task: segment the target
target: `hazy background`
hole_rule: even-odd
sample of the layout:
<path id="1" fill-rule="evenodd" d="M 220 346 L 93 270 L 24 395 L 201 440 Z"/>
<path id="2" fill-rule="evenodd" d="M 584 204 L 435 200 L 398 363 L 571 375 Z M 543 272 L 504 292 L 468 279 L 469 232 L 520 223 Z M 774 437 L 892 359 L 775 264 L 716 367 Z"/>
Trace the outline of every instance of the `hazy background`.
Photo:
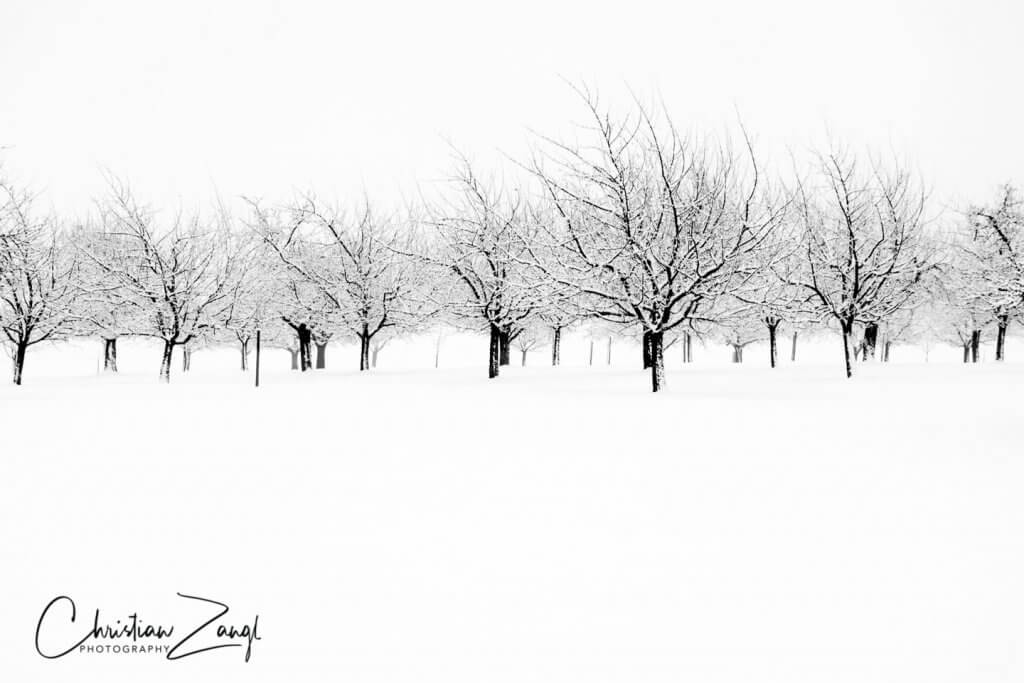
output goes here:
<path id="1" fill-rule="evenodd" d="M 444 177 L 449 159 L 448 138 L 484 164 L 498 163 L 502 154 L 522 157 L 533 129 L 563 136 L 585 113 L 563 79 L 596 85 L 609 101 L 628 104 L 630 88 L 647 101 L 662 98 L 681 126 L 718 129 L 734 123 L 738 109 L 767 160 L 788 166 L 787 153 L 830 135 L 909 157 L 946 203 L 986 199 L 996 183 L 1024 177 L 1020 68 L 1024 57 L 1018 33 L 1024 14 L 1018 2 L 887 1 L 847 3 L 801 1 L 688 3 L 527 1 L 487 5 L 469 1 L 324 3 L 256 1 L 208 2 L 65 2 L 6 0 L 0 6 L 0 144 L 7 173 L 38 188 L 58 210 L 78 212 L 103 188 L 102 168 L 129 179 L 144 196 L 171 204 L 206 200 L 215 187 L 223 195 L 285 196 L 306 187 L 341 198 L 366 190 L 386 201 L 416 193 L 418 186 Z"/>

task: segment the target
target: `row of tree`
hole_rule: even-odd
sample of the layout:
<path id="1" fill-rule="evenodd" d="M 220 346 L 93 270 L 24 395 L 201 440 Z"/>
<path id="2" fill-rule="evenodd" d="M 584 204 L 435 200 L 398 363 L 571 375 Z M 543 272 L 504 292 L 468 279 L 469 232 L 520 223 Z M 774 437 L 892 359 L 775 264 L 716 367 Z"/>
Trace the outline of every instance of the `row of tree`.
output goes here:
<path id="1" fill-rule="evenodd" d="M 678 341 L 690 359 L 693 338 L 715 335 L 732 346 L 736 362 L 750 342 L 767 340 L 772 367 L 777 361 L 780 330 L 789 329 L 795 356 L 797 330 L 826 325 L 840 332 L 846 376 L 852 376 L 856 356 L 888 358 L 890 345 L 927 334 L 963 347 L 965 361 L 977 359 L 982 336 L 995 329 L 996 359 L 1003 360 L 1007 330 L 1024 308 L 1024 215 L 1017 190 L 1006 185 L 991 205 L 973 206 L 944 221 L 929 215 L 929 198 L 920 181 L 902 165 L 835 149 L 818 154 L 805 172 L 789 182 L 765 172 L 745 131 L 736 147 L 724 139 L 684 137 L 663 112 L 657 118 L 641 107 L 615 117 L 590 93 L 582 92 L 591 123 L 574 143 L 540 137 L 533 157 L 515 166 L 521 184 L 480 175 L 464 157 L 457 158 L 452 183 L 439 196 L 397 213 L 382 210 L 367 198 L 343 207 L 308 193 L 282 205 L 247 197 L 241 210 L 219 205 L 207 212 L 168 216 L 138 202 L 128 186 L 114 179 L 92 216 L 72 223 L 36 211 L 32 195 L 3 180 L 0 210 L 0 327 L 13 359 L 15 383 L 20 383 L 28 349 L 37 343 L 81 334 L 102 339 L 106 368 L 116 370 L 117 339 L 133 334 L 163 341 L 159 378 L 169 381 L 175 348 L 183 347 L 183 368 L 195 347 L 230 342 L 238 345 L 244 370 L 257 329 L 271 343 L 291 350 L 296 368 L 324 367 L 327 342 L 347 335 L 359 341 L 359 369 L 370 368 L 372 350 L 387 340 L 443 324 L 486 334 L 488 377 L 497 377 L 515 342 L 523 353 L 550 338 L 552 364 L 559 364 L 561 335 L 576 325 L 600 326 L 639 337 L 654 392 L 665 386 L 664 351 Z"/>

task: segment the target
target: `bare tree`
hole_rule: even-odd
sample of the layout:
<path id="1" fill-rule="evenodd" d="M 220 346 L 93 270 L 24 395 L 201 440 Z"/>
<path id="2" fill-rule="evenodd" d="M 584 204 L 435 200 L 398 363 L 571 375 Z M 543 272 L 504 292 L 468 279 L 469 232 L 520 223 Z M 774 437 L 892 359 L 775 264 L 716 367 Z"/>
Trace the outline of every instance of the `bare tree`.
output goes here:
<path id="1" fill-rule="evenodd" d="M 205 221 L 198 213 L 186 218 L 180 213 L 164 227 L 157 226 L 157 214 L 151 209 L 137 203 L 128 187 L 116 181 L 111 181 L 111 194 L 102 207 L 102 233 L 97 240 L 106 244 L 105 248 L 87 248 L 84 253 L 89 260 L 116 289 L 119 305 L 132 306 L 137 324 L 136 334 L 161 339 L 163 346 L 159 376 L 162 381 L 169 382 L 172 357 L 175 347 L 188 344 L 214 331 L 231 306 L 241 273 L 239 269 L 245 260 L 230 243 L 230 217 L 221 208 L 214 221 Z"/>
<path id="2" fill-rule="evenodd" d="M 569 296 L 555 288 L 548 288 L 547 291 L 539 290 L 540 311 L 537 316 L 538 320 L 551 330 L 551 366 L 558 366 L 561 361 L 561 345 L 563 334 L 571 329 L 584 318 L 584 312 L 577 297 Z M 537 330 L 533 330 L 533 334 L 538 334 Z"/>
<path id="3" fill-rule="evenodd" d="M 710 311 L 716 298 L 738 287 L 746 276 L 747 258 L 776 227 L 783 208 L 771 200 L 748 141 L 749 162 L 745 167 L 728 146 L 697 143 L 684 139 L 670 121 L 660 125 L 640 106 L 634 115 L 617 118 L 602 110 L 596 95 L 582 92 L 591 120 L 591 144 L 570 144 L 545 139 L 545 153 L 534 160 L 533 168 L 561 220 L 547 229 L 548 241 L 557 260 L 554 266 L 537 257 L 534 262 L 558 282 L 576 287 L 593 317 L 641 329 L 649 355 L 653 392 L 664 385 L 664 336 L 685 325 L 703 310 Z"/>
<path id="4" fill-rule="evenodd" d="M 41 342 L 57 339 L 70 332 L 77 317 L 75 308 L 78 294 L 78 267 L 77 254 L 63 239 L 53 217 L 36 217 L 32 208 L 33 197 L 4 181 L 0 181 L 0 330 L 11 347 L 13 364 L 13 381 L 17 386 L 22 383 L 24 367 L 28 348 Z"/>
<path id="5" fill-rule="evenodd" d="M 767 339 L 771 331 L 771 327 L 766 328 L 762 315 L 762 310 L 758 307 L 740 303 L 731 310 L 718 316 L 715 326 L 718 338 L 732 349 L 732 363 L 742 363 L 744 358 L 743 353 L 746 346 Z"/>
<path id="6" fill-rule="evenodd" d="M 281 280 L 282 285 L 274 306 L 282 322 L 295 333 L 299 367 L 302 372 L 312 370 L 314 362 L 313 349 L 314 337 L 326 346 L 326 340 L 330 338 L 336 325 L 336 308 L 317 286 L 303 279 L 301 275 L 286 271 Z M 321 354 L 321 363 L 325 365 L 325 359 Z"/>
<path id="7" fill-rule="evenodd" d="M 880 358 L 883 363 L 890 363 L 892 347 L 896 345 L 907 344 L 919 339 L 923 339 L 927 332 L 926 312 L 920 307 L 902 309 L 887 319 L 881 329 L 879 345 L 881 349 Z"/>
<path id="8" fill-rule="evenodd" d="M 225 341 L 238 345 L 240 356 L 240 368 L 242 372 L 248 371 L 250 350 L 258 332 L 262 333 L 269 328 L 277 313 L 276 306 L 281 297 L 281 283 L 275 270 L 276 260 L 272 260 L 266 250 L 249 243 L 252 238 L 251 233 L 243 232 L 231 235 L 233 244 L 230 248 L 240 254 L 239 275 L 229 293 L 229 301 L 220 324 Z"/>
<path id="9" fill-rule="evenodd" d="M 799 236 L 793 221 L 784 221 L 764 243 L 761 248 L 752 254 L 750 260 L 752 276 L 732 296 L 742 304 L 738 308 L 739 317 L 726 324 L 732 331 L 738 324 L 741 328 L 748 328 L 751 316 L 763 325 L 768 343 L 769 363 L 771 368 L 776 368 L 779 360 L 779 332 L 782 327 L 792 327 L 791 360 L 795 360 L 796 341 L 799 329 L 815 321 L 816 316 L 813 305 L 809 304 L 807 290 L 795 284 L 806 272 L 807 265 L 800 252 Z M 738 337 L 749 337 L 752 330 L 744 329 Z"/>
<path id="10" fill-rule="evenodd" d="M 988 307 L 996 326 L 996 341 L 995 360 L 1002 361 L 1005 357 L 1005 343 L 1007 331 L 1012 318 L 1020 314 L 1024 301 L 1024 207 L 1018 190 L 1009 183 L 1000 188 L 998 197 L 992 205 L 972 207 L 969 212 L 969 235 L 959 244 L 967 256 L 965 267 L 971 271 L 971 282 L 973 297 Z"/>
<path id="11" fill-rule="evenodd" d="M 939 341 L 961 349 L 963 363 L 977 363 L 980 358 L 980 348 L 984 328 L 990 311 L 974 309 L 954 296 L 947 295 L 946 297 L 932 301 L 926 312 L 928 329 L 931 336 Z M 953 291 L 951 287 L 949 294 Z"/>
<path id="12" fill-rule="evenodd" d="M 436 239 L 430 248 L 420 252 L 420 258 L 433 266 L 439 279 L 444 277 L 448 285 L 435 294 L 436 300 L 449 314 L 455 324 L 474 331 L 483 330 L 489 335 L 488 360 L 488 378 L 498 378 L 501 364 L 507 364 L 508 346 L 537 309 L 539 299 L 523 264 L 531 224 L 529 220 L 530 212 L 519 192 L 506 190 L 497 183 L 479 178 L 465 158 L 460 158 L 454 180 L 456 191 L 441 204 L 431 209 L 429 221 Z"/>
<path id="13" fill-rule="evenodd" d="M 359 341 L 359 369 L 363 371 L 371 368 L 371 349 L 374 338 L 384 331 L 412 330 L 420 326 L 433 310 L 424 291 L 428 284 L 421 263 L 404 255 L 412 250 L 412 233 L 392 216 L 382 214 L 366 199 L 356 214 L 350 215 L 339 207 L 326 204 L 309 194 L 285 211 L 286 220 L 282 221 L 252 201 L 260 232 L 269 246 L 295 275 L 316 288 L 320 295 L 332 308 L 331 314 L 336 327 L 351 332 Z M 318 357 L 321 361 L 332 330 L 322 329 L 317 334 Z"/>
<path id="14" fill-rule="evenodd" d="M 74 333 L 85 336 L 99 335 L 103 346 L 103 372 L 117 372 L 117 342 L 122 337 L 131 335 L 138 326 L 135 308 L 126 304 L 120 290 L 121 285 L 105 276 L 105 271 L 85 255 L 81 255 L 79 282 L 80 294 L 77 308 L 80 316 Z M 122 241 L 106 235 L 87 222 L 73 233 L 72 240 L 80 252 L 100 254 L 105 250 L 111 250 L 103 259 L 114 258 L 124 251 Z"/>
<path id="15" fill-rule="evenodd" d="M 838 322 L 843 343 L 846 376 L 851 378 L 855 352 L 853 338 L 855 324 L 864 324 L 867 342 L 873 350 L 879 323 L 911 303 L 922 290 L 919 285 L 931 265 L 932 257 L 924 242 L 926 194 L 913 179 L 908 171 L 896 165 L 889 170 L 874 162 L 866 168 L 852 155 L 842 150 L 818 156 L 815 183 L 800 182 L 797 189 L 796 218 L 801 228 L 802 248 L 807 268 L 792 274 L 788 281 L 806 291 L 818 317 Z"/>
<path id="16" fill-rule="evenodd" d="M 978 362 L 980 358 L 980 348 L 985 330 L 993 322 L 993 311 L 992 288 L 987 278 L 987 265 L 978 259 L 971 245 L 973 238 L 972 231 L 959 231 L 949 236 L 938 265 L 941 277 L 933 279 L 927 309 L 928 325 L 933 336 L 939 341 L 960 347 L 963 352 L 963 363 Z M 1003 300 L 997 296 L 996 301 Z"/>
<path id="17" fill-rule="evenodd" d="M 514 345 L 521 355 L 521 366 L 525 368 L 527 361 L 527 356 L 529 352 L 543 346 L 544 340 L 544 335 L 541 329 L 536 326 L 531 326 L 521 330 L 514 341 Z"/>

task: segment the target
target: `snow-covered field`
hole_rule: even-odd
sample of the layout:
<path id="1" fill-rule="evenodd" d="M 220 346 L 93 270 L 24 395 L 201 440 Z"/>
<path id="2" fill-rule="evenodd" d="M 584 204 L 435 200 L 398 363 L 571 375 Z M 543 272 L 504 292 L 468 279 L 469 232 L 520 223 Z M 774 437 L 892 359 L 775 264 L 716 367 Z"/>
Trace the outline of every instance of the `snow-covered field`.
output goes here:
<path id="1" fill-rule="evenodd" d="M 759 349 L 748 349 L 743 366 L 730 365 L 726 349 L 695 349 L 696 363 L 684 367 L 670 349 L 667 393 L 652 396 L 635 349 L 617 341 L 609 367 L 599 340 L 591 368 L 585 338 L 567 341 L 564 367 L 548 368 L 544 349 L 494 382 L 484 379 L 484 341 L 454 336 L 443 345 L 441 369 L 433 369 L 433 339 L 385 347 L 378 370 L 360 375 L 352 347 L 331 348 L 326 372 L 291 373 L 282 350 L 265 356 L 264 387 L 253 389 L 231 350 L 197 351 L 187 377 L 176 363 L 171 386 L 156 384 L 157 354 L 147 344 L 122 344 L 120 377 L 96 375 L 96 341 L 32 350 L 23 387 L 1 386 L 0 560 L 5 591 L 0 650 L 5 681 L 579 681 L 979 682 L 1024 680 L 1024 463 L 1022 447 L 1024 348 L 1010 344 L 1010 363 L 963 366 L 954 349 L 894 349 L 894 363 L 862 365 L 852 382 L 841 377 L 838 341 L 824 338 L 802 345 L 800 362 L 769 371 Z M 111 622 L 137 611 L 143 621 L 195 621 L 208 612 L 173 595 L 178 591 L 228 602 L 239 626 L 259 614 L 259 636 L 247 665 L 240 649 L 215 651 L 173 662 L 150 656 L 77 653 L 47 661 L 35 652 L 33 636 L 44 605 L 58 594 L 75 598 L 82 632 L 97 609 Z"/>

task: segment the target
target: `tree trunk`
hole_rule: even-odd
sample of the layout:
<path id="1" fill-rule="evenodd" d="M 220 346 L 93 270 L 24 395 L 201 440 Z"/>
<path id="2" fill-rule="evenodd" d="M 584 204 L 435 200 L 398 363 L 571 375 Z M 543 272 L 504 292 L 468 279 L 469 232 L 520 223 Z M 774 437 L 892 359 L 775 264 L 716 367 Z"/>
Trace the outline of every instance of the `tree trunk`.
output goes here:
<path id="1" fill-rule="evenodd" d="M 19 340 L 16 344 L 15 351 L 13 358 L 13 383 L 16 385 L 21 385 L 22 381 L 24 365 L 27 351 L 28 344 Z"/>
<path id="2" fill-rule="evenodd" d="M 651 336 L 650 338 L 651 332 L 645 331 L 642 336 L 643 369 L 649 369 L 652 367 Z"/>
<path id="3" fill-rule="evenodd" d="M 326 369 L 326 357 L 327 343 L 322 343 L 315 343 L 316 349 L 315 369 Z"/>
<path id="4" fill-rule="evenodd" d="M 612 337 L 609 335 L 607 345 L 607 357 L 606 364 L 610 366 L 612 359 Z"/>
<path id="5" fill-rule="evenodd" d="M 509 328 L 500 329 L 499 338 L 499 364 L 502 366 L 508 366 L 510 363 L 510 354 L 511 332 Z"/>
<path id="6" fill-rule="evenodd" d="M 588 363 L 591 367 L 593 365 L 594 351 L 594 341 L 591 337 L 589 347 L 589 359 Z"/>
<path id="7" fill-rule="evenodd" d="M 255 380 L 254 384 L 257 389 L 260 385 L 261 359 L 262 342 L 261 344 L 261 330 L 257 327 L 255 338 L 256 339 L 255 344 L 256 351 L 255 356 Z"/>
<path id="8" fill-rule="evenodd" d="M 383 345 L 377 344 L 372 345 L 371 360 L 371 367 L 375 369 L 377 365 L 378 355 Z"/>
<path id="9" fill-rule="evenodd" d="M 852 365 L 856 351 L 853 347 L 853 320 L 848 321 L 842 321 L 840 322 L 844 353 L 846 378 L 852 378 Z"/>
<path id="10" fill-rule="evenodd" d="M 561 326 L 555 326 L 553 329 L 552 354 L 552 366 L 559 366 L 560 361 Z"/>
<path id="11" fill-rule="evenodd" d="M 187 344 L 183 346 L 182 361 L 182 371 L 187 373 L 190 369 L 191 353 L 190 347 Z"/>
<path id="12" fill-rule="evenodd" d="M 360 345 L 360 357 L 359 370 L 364 371 L 369 370 L 370 366 L 369 357 L 370 349 L 370 337 L 364 326 L 364 333 L 359 335 Z"/>
<path id="13" fill-rule="evenodd" d="M 791 362 L 795 362 L 796 358 L 797 346 L 798 332 L 794 331 L 792 335 L 791 354 Z"/>
<path id="14" fill-rule="evenodd" d="M 175 343 L 174 341 L 165 340 L 165 343 L 163 351 L 160 372 L 160 380 L 166 383 L 170 382 L 170 375 L 171 365 Z"/>
<path id="15" fill-rule="evenodd" d="M 490 336 L 489 341 L 489 353 L 488 376 L 490 380 L 499 376 L 501 344 L 501 331 L 497 326 L 492 324 L 489 331 Z"/>
<path id="16" fill-rule="evenodd" d="M 305 323 L 298 325 L 297 332 L 299 347 L 299 352 L 300 368 L 303 373 L 312 369 L 312 359 L 311 348 L 312 332 Z"/>
<path id="17" fill-rule="evenodd" d="M 864 360 L 875 359 L 879 327 L 877 322 L 870 322 L 865 325 L 864 334 Z"/>
<path id="18" fill-rule="evenodd" d="M 778 324 L 777 322 L 773 324 L 768 324 L 770 361 L 770 367 L 775 368 L 777 364 L 777 332 Z"/>
<path id="19" fill-rule="evenodd" d="M 299 370 L 299 351 L 296 349 L 288 349 L 291 356 L 291 370 Z"/>
<path id="20" fill-rule="evenodd" d="M 890 353 L 892 342 L 888 340 L 886 340 L 883 347 L 883 351 L 882 362 L 888 363 L 890 359 Z"/>
<path id="21" fill-rule="evenodd" d="M 651 367 L 652 391 L 655 392 L 661 391 L 665 385 L 664 349 L 663 344 L 663 332 L 649 332 L 649 344 Z"/>
<path id="22" fill-rule="evenodd" d="M 996 361 L 1003 361 L 1005 356 L 1005 342 L 1009 319 L 1008 314 L 1004 313 L 997 316 L 997 332 L 995 358 Z"/>
<path id="23" fill-rule="evenodd" d="M 242 372 L 248 371 L 249 339 L 244 340 L 240 341 L 240 346 L 241 368 Z"/>
<path id="24" fill-rule="evenodd" d="M 525 350 L 521 350 L 521 366 L 524 367 L 526 366 L 527 354 L 527 350 L 523 349 Z"/>
<path id="25" fill-rule="evenodd" d="M 733 357 L 732 359 L 734 363 L 743 363 L 743 346 L 739 345 L 733 345 Z"/>
<path id="26" fill-rule="evenodd" d="M 442 334 L 443 333 L 439 332 L 436 343 L 435 348 L 435 369 L 439 368 L 439 364 L 440 354 L 442 339 Z"/>
<path id="27" fill-rule="evenodd" d="M 688 363 L 692 363 L 692 336 L 690 332 L 686 332 L 684 338 L 684 362 Z"/>
<path id="28" fill-rule="evenodd" d="M 104 371 L 117 373 L 117 355 L 116 338 L 108 338 L 103 340 L 104 342 Z"/>
<path id="29" fill-rule="evenodd" d="M 970 363 L 970 355 L 971 345 L 969 341 L 968 342 L 964 342 L 962 346 L 963 350 L 963 363 Z"/>
<path id="30" fill-rule="evenodd" d="M 973 364 L 979 362 L 981 334 L 981 330 L 973 330 L 971 337 L 971 358 Z"/>

